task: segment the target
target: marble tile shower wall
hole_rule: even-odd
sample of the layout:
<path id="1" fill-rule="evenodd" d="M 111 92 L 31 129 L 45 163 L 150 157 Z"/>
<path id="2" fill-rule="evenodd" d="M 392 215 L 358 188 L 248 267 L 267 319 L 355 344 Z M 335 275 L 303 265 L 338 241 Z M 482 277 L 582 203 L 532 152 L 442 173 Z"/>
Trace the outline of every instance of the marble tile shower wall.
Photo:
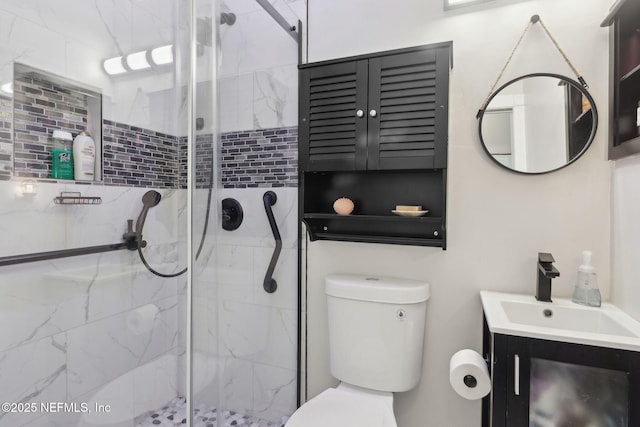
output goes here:
<path id="1" fill-rule="evenodd" d="M 0 338 L 0 402 L 88 402 L 107 385 L 115 385 L 106 396 L 94 398 L 113 405 L 113 415 L 125 418 L 134 416 L 129 405 L 150 410 L 165 403 L 151 400 L 144 394 L 148 386 L 139 384 L 139 372 L 156 365 L 164 365 L 163 372 L 157 378 L 165 378 L 163 398 L 167 401 L 178 393 L 176 357 L 184 351 L 179 342 L 178 313 L 179 290 L 183 284 L 179 278 L 163 279 L 146 272 L 135 252 L 119 251 L 108 253 L 4 267 L 0 273 L 0 322 L 6 326 Z M 54 196 L 73 187 L 73 184 L 43 183 L 38 186 L 38 194 L 31 199 L 15 195 L 16 182 L 0 181 L 0 198 L 12 202 L 0 204 L 0 216 L 4 219 L 0 231 L 17 249 L 3 245 L 2 252 L 25 253 L 118 242 L 127 218 L 135 218 L 140 209 L 140 199 L 146 189 L 109 186 L 93 186 L 90 194 L 102 197 L 103 204 L 95 206 L 62 206 L 51 203 Z M 177 190 L 161 190 L 163 201 L 150 212 L 145 225 L 145 235 L 149 243 L 146 256 L 151 264 L 164 271 L 178 269 L 176 244 L 180 232 L 174 218 L 184 201 Z M 39 411 L 35 413 L 0 413 L 0 427 L 35 426 L 66 427 L 80 425 L 81 414 L 44 414 Z M 146 328 L 135 328 L 134 316 L 149 310 L 154 314 Z"/>
<path id="2" fill-rule="evenodd" d="M 116 383 L 116 393 L 124 400 L 112 410 L 132 418 L 143 410 L 159 408 L 168 400 L 155 401 L 143 391 L 165 389 L 163 396 L 185 393 L 181 384 L 184 355 L 184 280 L 157 278 L 142 268 L 135 254 L 125 251 L 56 261 L 2 268 L 0 299 L 7 306 L 0 313 L 1 322 L 17 326 L 0 340 L 0 376 L 13 386 L 0 389 L 0 401 L 47 402 L 88 402 Z M 295 410 L 296 382 L 296 307 L 297 259 L 295 250 L 297 182 L 297 129 L 276 113 L 277 120 L 266 120 L 273 111 L 263 95 L 256 103 L 255 130 L 229 130 L 220 135 L 220 158 L 223 194 L 238 199 L 248 208 L 242 230 L 232 234 L 223 233 L 218 256 L 228 268 L 219 273 L 225 292 L 242 292 L 222 299 L 220 327 L 225 345 L 222 357 L 225 366 L 223 382 L 232 384 L 225 392 L 225 401 L 230 408 L 275 421 Z M 41 162 L 34 177 L 43 179 L 33 200 L 16 195 L 16 181 L 3 181 L 3 173 L 9 180 L 13 171 L 12 99 L 0 104 L 0 192 L 8 202 L 0 210 L 4 225 L 0 229 L 12 246 L 3 245 L 2 254 L 36 252 L 61 249 L 60 241 L 70 248 L 116 242 L 122 233 L 124 219 L 138 216 L 141 196 L 146 186 L 161 189 L 163 202 L 150 212 L 144 234 L 153 237 L 153 245 L 147 249 L 150 261 L 164 271 L 171 271 L 181 253 L 175 243 L 182 242 L 175 213 L 185 212 L 184 192 L 173 190 L 186 188 L 186 138 L 153 131 L 112 120 L 103 120 L 103 181 L 81 191 L 104 198 L 100 207 L 54 206 L 50 201 L 62 191 L 77 191 L 77 183 L 48 180 L 48 171 L 51 130 L 62 127 L 76 134 L 87 120 L 81 119 L 76 130 L 45 118 L 44 107 L 55 108 L 44 100 L 19 113 L 34 119 L 29 128 L 24 124 L 24 137 L 36 141 L 29 156 Z M 275 276 L 281 286 L 276 295 L 267 295 L 259 288 L 273 249 L 273 239 L 262 207 L 263 188 L 274 188 L 279 197 L 274 211 L 286 242 Z M 57 427 L 79 425 L 78 415 L 0 414 L 0 427 L 20 425 Z M 213 134 L 197 135 L 196 187 L 207 188 L 210 181 L 214 142 Z M 154 304 L 158 311 L 148 332 L 131 330 L 130 318 L 140 309 Z M 158 365 L 166 367 L 156 375 L 157 386 L 149 387 L 138 379 L 138 373 Z M 255 81 L 269 87 L 267 73 L 262 72 Z M 47 236 L 40 242 L 27 242 L 21 236 Z M 229 254 L 248 256 L 238 267 Z M 127 414 L 125 407 L 132 402 L 137 409 Z"/>

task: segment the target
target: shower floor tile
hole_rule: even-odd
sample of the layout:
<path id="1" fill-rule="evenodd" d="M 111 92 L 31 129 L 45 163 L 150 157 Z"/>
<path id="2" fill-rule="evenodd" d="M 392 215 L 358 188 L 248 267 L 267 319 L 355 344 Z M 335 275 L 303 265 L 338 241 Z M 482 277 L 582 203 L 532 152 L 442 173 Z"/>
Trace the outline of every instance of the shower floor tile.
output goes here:
<path id="1" fill-rule="evenodd" d="M 218 413 L 216 408 L 206 406 L 201 404 L 194 409 L 195 414 L 193 427 L 282 427 L 286 421 L 278 422 L 272 422 L 236 413 L 232 411 L 224 411 L 224 424 L 217 424 Z M 186 402 L 184 398 L 179 397 L 174 399 L 162 408 L 147 415 L 139 417 L 136 421 L 135 427 L 176 427 L 186 425 Z"/>

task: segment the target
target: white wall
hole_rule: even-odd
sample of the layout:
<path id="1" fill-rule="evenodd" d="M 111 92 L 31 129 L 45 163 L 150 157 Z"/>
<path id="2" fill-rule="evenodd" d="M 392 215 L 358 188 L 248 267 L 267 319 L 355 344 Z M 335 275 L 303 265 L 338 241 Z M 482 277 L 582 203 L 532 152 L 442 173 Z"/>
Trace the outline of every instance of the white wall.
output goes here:
<path id="1" fill-rule="evenodd" d="M 448 358 L 460 348 L 481 349 L 481 313 L 479 290 L 487 289 L 534 294 L 537 251 L 551 252 L 562 275 L 553 282 L 553 296 L 570 296 L 581 250 L 593 249 L 604 298 L 609 298 L 609 226 L 610 166 L 606 159 L 606 127 L 601 125 L 591 149 L 572 166 L 553 173 L 537 176 L 521 176 L 502 169 L 487 157 L 480 145 L 475 114 L 531 15 L 539 14 L 577 68 L 583 72 L 599 110 L 600 123 L 607 123 L 607 87 L 608 31 L 598 26 L 610 7 L 610 1 L 542 0 L 511 2 L 497 0 L 485 6 L 444 13 L 440 1 L 407 0 L 393 3 L 380 0 L 309 0 L 309 61 L 314 61 L 453 39 L 454 67 L 451 74 L 447 217 L 448 249 L 333 242 L 311 242 L 307 250 L 308 322 L 308 392 L 311 397 L 334 382 L 328 371 L 325 304 L 323 282 L 325 275 L 336 272 L 382 274 L 430 281 L 432 294 L 428 305 L 423 379 L 415 390 L 397 396 L 395 406 L 400 427 L 467 427 L 480 425 L 480 402 L 469 402 L 454 394 L 448 383 Z M 533 27 L 507 70 L 504 80 L 529 72 L 555 72 L 574 77 L 540 27 Z"/>

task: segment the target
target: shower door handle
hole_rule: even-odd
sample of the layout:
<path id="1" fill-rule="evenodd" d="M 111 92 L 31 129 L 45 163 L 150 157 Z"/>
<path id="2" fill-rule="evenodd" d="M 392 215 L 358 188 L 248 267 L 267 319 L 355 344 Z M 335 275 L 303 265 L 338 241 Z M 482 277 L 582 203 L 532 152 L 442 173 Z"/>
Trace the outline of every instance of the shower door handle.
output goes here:
<path id="1" fill-rule="evenodd" d="M 272 293 L 276 291 L 277 287 L 277 282 L 272 276 L 282 248 L 282 239 L 276 223 L 272 209 L 272 206 L 277 202 L 277 196 L 275 192 L 271 191 L 266 191 L 263 196 L 263 201 L 266 213 L 275 241 L 275 248 L 271 260 L 267 269 L 263 283 L 264 290 L 268 293 Z"/>

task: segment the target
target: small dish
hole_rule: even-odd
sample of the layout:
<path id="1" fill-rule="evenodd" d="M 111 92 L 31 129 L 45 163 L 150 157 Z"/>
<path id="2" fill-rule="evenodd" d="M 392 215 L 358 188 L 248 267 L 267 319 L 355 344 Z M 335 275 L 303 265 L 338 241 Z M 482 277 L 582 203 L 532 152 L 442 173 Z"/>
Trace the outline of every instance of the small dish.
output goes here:
<path id="1" fill-rule="evenodd" d="M 430 211 L 426 210 L 414 211 L 410 211 L 392 210 L 393 213 L 400 216 L 409 217 L 419 217 L 424 215 L 428 213 Z"/>

